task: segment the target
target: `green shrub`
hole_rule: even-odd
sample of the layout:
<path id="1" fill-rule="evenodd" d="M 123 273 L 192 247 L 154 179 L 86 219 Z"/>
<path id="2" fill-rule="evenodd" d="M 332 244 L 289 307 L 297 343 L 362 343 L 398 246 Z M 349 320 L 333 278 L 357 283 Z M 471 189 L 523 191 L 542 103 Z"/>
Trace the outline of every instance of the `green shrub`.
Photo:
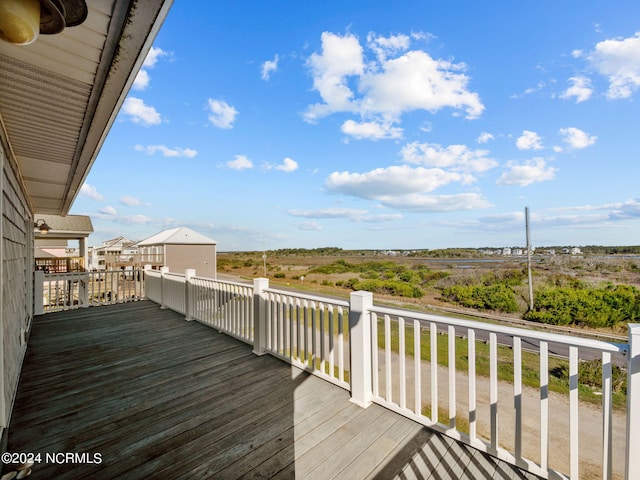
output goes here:
<path id="1" fill-rule="evenodd" d="M 557 325 L 582 325 L 594 328 L 611 327 L 620 322 L 633 322 L 640 318 L 640 291 L 632 286 L 610 284 L 600 288 L 591 288 L 587 287 L 577 288 L 546 286 L 540 287 L 534 295 L 534 309 L 525 314 L 525 319 Z"/>
<path id="2" fill-rule="evenodd" d="M 482 285 L 456 285 L 447 287 L 443 290 L 442 297 L 446 300 L 470 308 L 474 308 L 482 310 L 491 310 L 509 313 L 518 312 L 518 306 L 513 290 L 506 285 L 498 284 L 488 286 Z"/>

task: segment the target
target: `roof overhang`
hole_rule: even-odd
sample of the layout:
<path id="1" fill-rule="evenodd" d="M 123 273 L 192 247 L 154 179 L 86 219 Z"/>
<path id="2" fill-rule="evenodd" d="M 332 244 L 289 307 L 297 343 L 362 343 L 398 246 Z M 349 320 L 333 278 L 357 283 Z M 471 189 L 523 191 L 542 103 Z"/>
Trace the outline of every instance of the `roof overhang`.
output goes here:
<path id="1" fill-rule="evenodd" d="M 17 172 L 32 212 L 64 216 L 68 213 L 97 156 L 111 126 L 174 0 L 88 0 L 89 15 L 82 25 L 66 29 L 58 35 L 43 35 L 31 45 L 17 46 L 0 41 L 0 138 L 9 161 Z"/>

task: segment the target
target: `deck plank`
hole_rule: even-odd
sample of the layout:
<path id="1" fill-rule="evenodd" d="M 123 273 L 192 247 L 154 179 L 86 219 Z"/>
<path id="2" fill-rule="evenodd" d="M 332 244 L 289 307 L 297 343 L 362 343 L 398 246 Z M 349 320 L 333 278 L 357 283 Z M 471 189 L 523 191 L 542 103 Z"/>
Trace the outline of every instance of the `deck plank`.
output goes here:
<path id="1" fill-rule="evenodd" d="M 478 474 L 499 479 L 530 478 L 517 469 L 374 404 L 365 410 L 350 402 L 348 392 L 270 356 L 255 356 L 250 346 L 196 322 L 186 322 L 182 316 L 148 301 L 52 313 L 35 318 L 9 429 L 8 452 L 74 452 L 101 455 L 102 463 L 42 463 L 34 465 L 31 479 L 86 479 L 246 478 L 369 479 L 410 478 L 477 478 Z"/>

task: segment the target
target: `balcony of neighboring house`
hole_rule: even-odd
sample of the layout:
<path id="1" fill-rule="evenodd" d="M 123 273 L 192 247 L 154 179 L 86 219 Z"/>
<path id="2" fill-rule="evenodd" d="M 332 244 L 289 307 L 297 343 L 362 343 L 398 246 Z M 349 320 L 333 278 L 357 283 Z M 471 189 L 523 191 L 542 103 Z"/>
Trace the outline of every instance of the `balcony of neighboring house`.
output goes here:
<path id="1" fill-rule="evenodd" d="M 134 296 L 121 293 L 126 284 L 113 281 L 108 307 L 84 309 L 81 304 L 35 318 L 9 431 L 8 451 L 33 452 L 43 459 L 55 452 L 75 452 L 86 461 L 73 463 L 41 462 L 30 467 L 43 478 L 336 478 L 347 479 L 430 478 L 434 479 L 637 478 L 640 416 L 636 410 L 614 405 L 611 370 L 618 365 L 628 369 L 627 404 L 638 402 L 640 326 L 631 326 L 627 343 L 616 343 L 419 313 L 376 305 L 369 292 L 354 292 L 348 301 L 271 288 L 265 278 L 246 284 L 199 277 L 191 270 L 179 275 L 165 269 L 140 271 L 141 287 Z M 578 362 L 595 356 L 603 361 L 600 405 L 584 403 L 577 377 Z M 564 357 L 569 373 L 564 391 L 553 388 L 556 360 Z M 538 388 L 525 385 L 527 355 L 536 357 Z M 489 376 L 479 373 L 483 364 L 489 365 Z M 504 364 L 511 378 L 504 379 Z"/>

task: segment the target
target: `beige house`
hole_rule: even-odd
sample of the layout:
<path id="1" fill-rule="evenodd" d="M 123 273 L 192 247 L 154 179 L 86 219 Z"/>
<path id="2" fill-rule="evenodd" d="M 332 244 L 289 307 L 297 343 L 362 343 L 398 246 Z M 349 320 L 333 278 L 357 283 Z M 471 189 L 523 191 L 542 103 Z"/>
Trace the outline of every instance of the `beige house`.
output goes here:
<path id="1" fill-rule="evenodd" d="M 216 242 L 208 237 L 185 227 L 179 227 L 160 232 L 138 243 L 138 253 L 141 265 L 150 265 L 155 269 L 163 266 L 168 267 L 171 272 L 178 273 L 184 273 L 186 269 L 195 269 L 198 276 L 216 278 Z"/>

